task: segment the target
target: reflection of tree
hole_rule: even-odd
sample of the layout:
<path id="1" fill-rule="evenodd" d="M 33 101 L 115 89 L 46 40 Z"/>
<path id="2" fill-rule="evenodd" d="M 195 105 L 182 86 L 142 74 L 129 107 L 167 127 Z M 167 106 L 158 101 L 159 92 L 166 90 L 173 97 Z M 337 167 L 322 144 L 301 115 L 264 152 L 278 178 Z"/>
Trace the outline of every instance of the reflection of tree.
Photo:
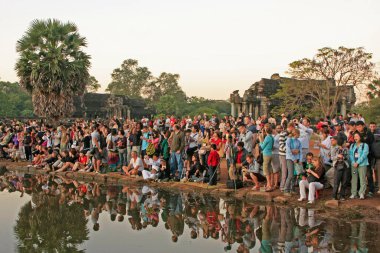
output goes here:
<path id="1" fill-rule="evenodd" d="M 76 248 L 85 241 L 89 239 L 88 236 L 87 221 L 83 213 L 83 209 L 80 205 L 76 204 L 69 206 L 65 204 L 60 205 L 57 197 L 38 194 L 34 193 L 32 197 L 34 203 L 36 203 L 36 207 L 33 209 L 30 201 L 22 207 L 19 213 L 15 228 L 14 227 L 15 234 L 18 240 L 18 252 L 85 252 L 82 250 Z"/>

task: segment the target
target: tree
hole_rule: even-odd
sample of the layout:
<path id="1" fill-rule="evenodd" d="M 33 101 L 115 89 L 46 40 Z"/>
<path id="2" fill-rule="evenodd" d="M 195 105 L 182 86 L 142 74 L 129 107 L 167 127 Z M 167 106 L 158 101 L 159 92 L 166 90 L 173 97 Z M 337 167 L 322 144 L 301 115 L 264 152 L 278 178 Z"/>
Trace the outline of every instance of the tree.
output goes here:
<path id="1" fill-rule="evenodd" d="M 182 115 L 183 109 L 186 105 L 184 100 L 180 100 L 174 96 L 172 95 L 163 95 L 156 104 L 156 108 L 158 112 L 163 114 L 170 115 L 174 114 L 175 115 Z"/>
<path id="2" fill-rule="evenodd" d="M 86 92 L 97 92 L 101 86 L 98 82 L 98 81 L 94 76 L 90 76 L 90 77 L 86 85 Z"/>
<path id="3" fill-rule="evenodd" d="M 15 225 L 14 230 L 18 243 L 18 252 L 83 252 L 85 251 L 77 248 L 88 239 L 89 231 L 87 227 L 88 221 L 83 212 L 83 206 L 76 203 L 70 205 L 61 203 L 58 196 L 47 195 L 42 192 L 32 192 L 32 199 L 35 207 L 32 207 L 31 201 L 27 202 L 20 210 Z"/>
<path id="4" fill-rule="evenodd" d="M 143 88 L 143 93 L 148 100 L 150 105 L 154 106 L 158 102 L 162 96 L 167 95 L 175 97 L 178 100 L 182 100 L 183 103 L 186 99 L 186 94 L 179 85 L 178 81 L 179 81 L 180 76 L 177 74 L 162 72 L 159 77 L 155 78 L 148 84 Z"/>
<path id="5" fill-rule="evenodd" d="M 378 80 L 373 80 L 367 87 L 368 90 L 367 95 L 370 100 L 374 99 L 375 98 L 380 97 L 380 79 Z"/>
<path id="6" fill-rule="evenodd" d="M 89 78 L 90 56 L 82 50 L 86 45 L 86 39 L 79 35 L 77 27 L 74 23 L 69 22 L 65 23 L 54 19 L 46 20 L 34 20 L 26 32 L 21 39 L 17 41 L 16 49 L 20 56 L 15 67 L 17 74 L 20 79 L 20 85 L 32 94 L 32 99 L 36 115 L 44 117 L 51 118 L 55 121 L 62 117 L 66 117 L 71 115 L 73 111 L 73 97 L 76 95 L 81 95 L 84 91 Z"/>
<path id="7" fill-rule="evenodd" d="M 153 78 L 152 77 L 151 73 L 147 67 L 138 67 L 138 61 L 133 59 L 126 59 L 122 64 L 120 68 L 115 69 L 111 75 L 112 81 L 108 86 L 106 90 L 112 94 L 121 95 L 125 95 L 134 98 L 141 98 L 143 89 L 149 85 L 149 81 Z"/>
<path id="8" fill-rule="evenodd" d="M 0 116 L 11 117 L 19 116 L 23 116 L 28 117 L 33 116 L 33 109 L 31 96 L 20 87 L 18 83 L 13 83 L 0 81 L 0 99 L 1 103 L 0 110 Z"/>
<path id="9" fill-rule="evenodd" d="M 299 95 L 305 97 L 309 98 L 313 106 L 319 107 L 325 116 L 334 114 L 339 100 L 346 87 L 350 85 L 357 87 L 373 79 L 375 65 L 371 62 L 372 54 L 367 52 L 362 48 L 350 48 L 340 47 L 336 49 L 326 47 L 318 50 L 317 54 L 311 59 L 306 58 L 290 63 L 288 72 L 293 78 L 305 81 L 299 91 Z M 294 95 L 290 93 L 284 93 L 285 97 Z M 319 81 L 316 84 L 315 80 Z"/>

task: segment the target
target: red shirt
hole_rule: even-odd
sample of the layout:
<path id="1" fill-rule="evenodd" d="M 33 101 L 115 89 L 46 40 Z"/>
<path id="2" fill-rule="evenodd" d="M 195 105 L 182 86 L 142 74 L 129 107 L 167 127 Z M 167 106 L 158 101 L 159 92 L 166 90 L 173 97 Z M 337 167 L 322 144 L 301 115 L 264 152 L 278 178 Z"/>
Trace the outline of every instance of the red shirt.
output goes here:
<path id="1" fill-rule="evenodd" d="M 216 150 L 212 150 L 209 155 L 208 157 L 208 161 L 207 162 L 209 166 L 213 166 L 214 167 L 218 165 L 219 163 L 220 158 L 218 152 Z"/>
<path id="2" fill-rule="evenodd" d="M 84 164 L 84 166 L 87 162 L 87 156 L 83 156 L 78 158 L 79 163 Z"/>
<path id="3" fill-rule="evenodd" d="M 242 151 L 238 151 L 237 156 L 236 164 L 237 162 L 237 164 L 241 164 L 242 163 L 242 159 L 243 151 L 241 150 Z"/>

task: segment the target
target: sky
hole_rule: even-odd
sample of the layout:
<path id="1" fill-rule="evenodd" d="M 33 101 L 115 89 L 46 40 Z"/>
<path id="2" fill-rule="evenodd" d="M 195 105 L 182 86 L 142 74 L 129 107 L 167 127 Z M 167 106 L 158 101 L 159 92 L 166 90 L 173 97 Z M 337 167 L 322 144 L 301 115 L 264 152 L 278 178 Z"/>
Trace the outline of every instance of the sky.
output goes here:
<path id="1" fill-rule="evenodd" d="M 373 61 L 380 64 L 380 0 L 322 0 L 316 1 L 294 0 L 251 0 L 247 1 L 201 0 L 150 0 L 79 0 L 52 1 L 48 0 L 0 0 L 0 77 L 2 81 L 18 81 L 14 68 L 18 56 L 15 50 L 16 42 L 24 33 L 32 20 L 52 18 L 76 23 L 80 34 L 88 39 L 88 47 L 84 50 L 92 56 L 91 75 L 95 76 L 102 86 L 100 91 L 104 91 L 111 80 L 111 73 L 126 59 L 132 58 L 138 60 L 140 66 L 145 66 L 157 77 L 161 72 L 180 73 L 180 84 L 188 96 L 201 96 L 214 99 L 227 99 L 232 91 L 237 90 L 241 93 L 253 83 L 263 78 L 268 78 L 275 72 L 285 77 L 289 62 L 314 55 L 319 47 L 363 47 L 369 52 L 373 53 Z"/>

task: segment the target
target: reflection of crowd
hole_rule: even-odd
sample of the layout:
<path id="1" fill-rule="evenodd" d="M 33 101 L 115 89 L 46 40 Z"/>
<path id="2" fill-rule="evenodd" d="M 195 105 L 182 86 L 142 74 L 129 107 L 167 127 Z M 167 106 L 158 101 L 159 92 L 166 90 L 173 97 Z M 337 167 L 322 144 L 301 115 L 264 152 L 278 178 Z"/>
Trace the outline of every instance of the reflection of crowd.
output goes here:
<path id="1" fill-rule="evenodd" d="M 1 192 L 6 189 L 10 192 L 15 191 L 32 195 L 32 207 L 37 208 L 39 203 L 33 203 L 33 194 L 40 194 L 59 197 L 59 205 L 79 205 L 83 207 L 83 215 L 92 222 L 93 231 L 101 230 L 99 219 L 100 214 L 109 215 L 111 221 L 123 222 L 127 220 L 133 230 L 139 231 L 150 227 L 157 227 L 160 222 L 164 223 L 164 228 L 171 232 L 171 240 L 176 243 L 186 231 L 193 240 L 199 238 L 219 240 L 224 244 L 225 251 L 232 250 L 232 247 L 237 247 L 237 252 L 248 252 L 252 249 L 258 249 L 262 252 L 316 252 L 345 252 L 358 250 L 362 252 L 366 251 L 368 246 L 365 239 L 367 227 L 366 223 L 352 223 L 350 229 L 342 228 L 339 221 L 331 221 L 323 222 L 317 219 L 312 209 L 254 205 L 235 200 L 229 201 L 206 195 L 187 193 L 178 193 L 159 191 L 146 186 L 139 188 L 124 186 L 103 185 L 94 182 L 88 183 L 73 180 L 58 176 L 35 175 L 7 173 L 1 177 Z"/>

